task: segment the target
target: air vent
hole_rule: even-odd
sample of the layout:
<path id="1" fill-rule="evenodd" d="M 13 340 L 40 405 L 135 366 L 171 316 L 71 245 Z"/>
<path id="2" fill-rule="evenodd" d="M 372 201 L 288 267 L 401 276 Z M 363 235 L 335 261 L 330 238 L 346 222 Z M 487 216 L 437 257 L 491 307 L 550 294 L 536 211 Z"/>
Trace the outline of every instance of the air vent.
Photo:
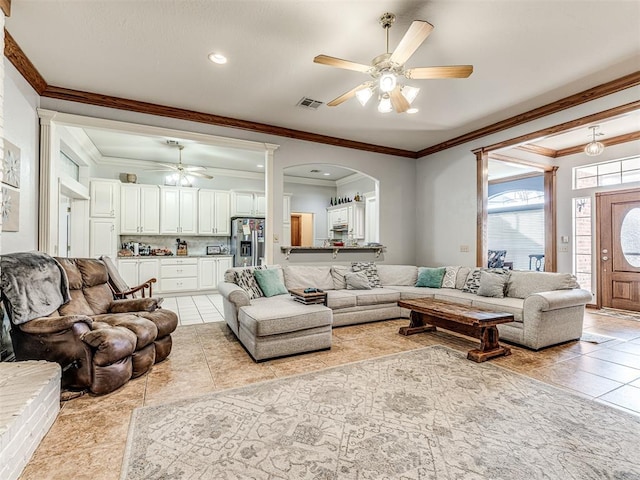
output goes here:
<path id="1" fill-rule="evenodd" d="M 316 110 L 320 106 L 324 103 L 323 102 L 315 100 L 312 99 L 307 97 L 303 97 L 296 105 L 304 108 Z"/>

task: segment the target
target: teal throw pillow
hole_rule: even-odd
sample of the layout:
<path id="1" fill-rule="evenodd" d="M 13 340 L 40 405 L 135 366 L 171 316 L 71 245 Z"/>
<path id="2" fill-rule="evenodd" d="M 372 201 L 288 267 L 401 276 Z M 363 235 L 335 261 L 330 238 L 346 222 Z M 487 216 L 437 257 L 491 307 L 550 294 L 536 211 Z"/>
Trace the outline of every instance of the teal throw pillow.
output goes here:
<path id="1" fill-rule="evenodd" d="M 425 267 L 420 267 L 418 274 L 418 278 L 415 286 L 420 287 L 441 288 L 442 282 L 446 271 L 446 267 L 433 268 Z"/>
<path id="2" fill-rule="evenodd" d="M 277 269 L 270 269 L 258 270 L 254 270 L 254 275 L 257 282 L 265 297 L 269 297 L 289 293 L 282 281 L 280 273 Z"/>

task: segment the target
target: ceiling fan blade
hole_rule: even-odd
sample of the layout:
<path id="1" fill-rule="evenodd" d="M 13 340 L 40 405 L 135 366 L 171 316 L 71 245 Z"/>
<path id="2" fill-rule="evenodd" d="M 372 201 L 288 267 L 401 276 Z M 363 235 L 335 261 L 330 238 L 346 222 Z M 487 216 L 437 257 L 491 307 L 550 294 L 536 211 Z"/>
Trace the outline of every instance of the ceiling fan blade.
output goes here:
<path id="1" fill-rule="evenodd" d="M 183 165 L 183 170 L 189 172 L 202 171 L 206 170 L 206 167 L 200 166 L 189 166 Z"/>
<path id="2" fill-rule="evenodd" d="M 357 86 L 351 90 L 345 93 L 331 101 L 326 104 L 331 107 L 339 105 L 349 99 L 353 97 L 357 91 L 367 86 L 367 83 L 364 83 Z"/>
<path id="3" fill-rule="evenodd" d="M 203 173 L 199 172 L 195 172 L 191 171 L 192 172 L 188 172 L 187 175 L 193 176 L 201 178 L 209 179 L 213 179 L 214 177 L 210 175 Z"/>
<path id="4" fill-rule="evenodd" d="M 430 79 L 453 78 L 466 78 L 470 76 L 473 71 L 473 65 L 455 65 L 453 66 L 445 66 L 423 67 L 414 68 L 406 70 L 405 73 L 406 78 L 413 79 Z"/>
<path id="5" fill-rule="evenodd" d="M 410 105 L 406 98 L 402 95 L 401 91 L 401 87 L 399 85 L 394 88 L 390 94 L 391 103 L 397 113 L 402 113 L 409 109 Z"/>
<path id="6" fill-rule="evenodd" d="M 159 166 L 169 169 L 174 170 L 178 170 L 179 168 L 180 167 L 176 164 L 172 164 L 158 163 Z"/>
<path id="7" fill-rule="evenodd" d="M 403 65 L 424 41 L 435 27 L 426 21 L 414 21 L 409 28 L 389 59 L 390 62 L 395 63 L 399 65 Z"/>
<path id="8" fill-rule="evenodd" d="M 365 73 L 369 71 L 373 67 L 366 65 L 357 63 L 349 61 L 334 57 L 323 55 L 319 55 L 314 58 L 313 62 L 339 68 L 351 70 Z"/>

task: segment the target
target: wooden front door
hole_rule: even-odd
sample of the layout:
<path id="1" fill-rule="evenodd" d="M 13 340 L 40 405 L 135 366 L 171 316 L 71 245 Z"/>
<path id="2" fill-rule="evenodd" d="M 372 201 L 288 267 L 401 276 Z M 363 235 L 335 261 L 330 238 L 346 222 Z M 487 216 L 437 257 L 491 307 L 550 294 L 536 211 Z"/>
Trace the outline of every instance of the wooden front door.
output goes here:
<path id="1" fill-rule="evenodd" d="M 598 246 L 598 278 L 599 306 L 629 310 L 640 311 L 640 189 L 613 192 L 596 193 L 596 214 L 599 239 Z"/>

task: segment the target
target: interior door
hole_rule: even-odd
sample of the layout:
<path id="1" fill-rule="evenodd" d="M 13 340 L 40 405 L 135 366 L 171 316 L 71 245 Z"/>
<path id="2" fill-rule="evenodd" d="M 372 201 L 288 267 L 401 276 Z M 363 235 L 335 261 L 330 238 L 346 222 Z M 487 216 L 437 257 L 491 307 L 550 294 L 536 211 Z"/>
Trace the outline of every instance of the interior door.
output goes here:
<path id="1" fill-rule="evenodd" d="M 291 242 L 291 246 L 301 246 L 301 237 L 302 239 L 301 230 L 301 215 L 291 215 Z"/>
<path id="2" fill-rule="evenodd" d="M 615 192 L 596 193 L 597 219 L 597 226 L 599 230 L 599 273 L 598 278 L 599 304 L 603 307 L 607 307 L 627 310 L 640 311 L 640 189 Z"/>

